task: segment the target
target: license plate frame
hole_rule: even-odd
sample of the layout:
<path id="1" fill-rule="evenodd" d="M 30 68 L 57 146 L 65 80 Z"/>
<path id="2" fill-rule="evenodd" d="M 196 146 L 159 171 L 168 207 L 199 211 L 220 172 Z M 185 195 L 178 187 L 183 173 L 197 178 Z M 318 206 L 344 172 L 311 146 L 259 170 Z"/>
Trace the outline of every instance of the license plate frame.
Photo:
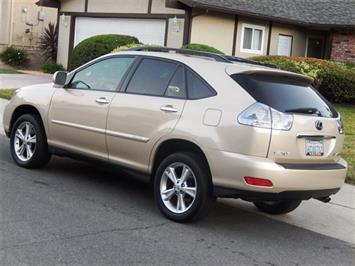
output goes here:
<path id="1" fill-rule="evenodd" d="M 324 156 L 325 145 L 324 144 L 324 140 L 318 140 L 310 139 L 306 139 L 305 142 L 305 152 L 306 156 L 313 157 L 319 157 Z"/>

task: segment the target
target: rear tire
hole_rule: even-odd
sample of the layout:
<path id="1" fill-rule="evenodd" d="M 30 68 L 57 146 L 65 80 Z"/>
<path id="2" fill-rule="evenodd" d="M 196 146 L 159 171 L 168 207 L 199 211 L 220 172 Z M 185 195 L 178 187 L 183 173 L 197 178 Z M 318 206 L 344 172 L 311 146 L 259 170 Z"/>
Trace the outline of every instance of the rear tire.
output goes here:
<path id="1" fill-rule="evenodd" d="M 255 206 L 261 211 L 265 213 L 272 214 L 283 214 L 291 212 L 294 210 L 301 204 L 302 200 L 290 200 L 286 201 L 270 201 L 254 202 Z"/>
<path id="2" fill-rule="evenodd" d="M 183 152 L 173 154 L 169 156 L 161 162 L 156 172 L 154 180 L 154 190 L 155 200 L 161 212 L 169 219 L 178 222 L 187 222 L 199 219 L 207 215 L 215 200 L 212 194 L 212 184 L 210 174 L 206 165 L 200 155 L 192 152 Z"/>
<path id="3" fill-rule="evenodd" d="M 50 153 L 48 151 L 48 147 L 46 135 L 43 127 L 41 118 L 37 115 L 33 114 L 25 114 L 18 118 L 13 125 L 10 137 L 10 148 L 12 157 L 15 163 L 19 166 L 25 168 L 31 169 L 40 168 L 46 165 L 49 161 L 51 157 Z"/>

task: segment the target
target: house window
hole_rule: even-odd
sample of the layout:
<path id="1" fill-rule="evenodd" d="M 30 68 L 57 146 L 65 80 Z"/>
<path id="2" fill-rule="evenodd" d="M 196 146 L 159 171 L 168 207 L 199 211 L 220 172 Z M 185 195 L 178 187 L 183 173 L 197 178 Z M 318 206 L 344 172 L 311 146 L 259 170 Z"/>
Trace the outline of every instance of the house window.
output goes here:
<path id="1" fill-rule="evenodd" d="M 256 25 L 244 24 L 243 23 L 242 30 L 241 51 L 241 52 L 257 54 L 263 54 L 264 39 L 265 27 Z"/>

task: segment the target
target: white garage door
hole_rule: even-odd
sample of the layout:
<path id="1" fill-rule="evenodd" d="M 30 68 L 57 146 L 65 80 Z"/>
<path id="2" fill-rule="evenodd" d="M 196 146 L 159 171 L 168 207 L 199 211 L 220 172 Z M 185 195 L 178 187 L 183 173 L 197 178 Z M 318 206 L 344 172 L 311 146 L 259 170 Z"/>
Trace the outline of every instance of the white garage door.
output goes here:
<path id="1" fill-rule="evenodd" d="M 95 18 L 77 17 L 76 19 L 74 45 L 75 46 L 83 40 L 93 36 L 105 34 L 120 34 L 133 36 L 138 38 L 141 43 L 148 44 L 164 45 L 165 35 L 165 30 L 166 24 L 165 20 L 155 19 L 137 19 L 115 18 Z"/>

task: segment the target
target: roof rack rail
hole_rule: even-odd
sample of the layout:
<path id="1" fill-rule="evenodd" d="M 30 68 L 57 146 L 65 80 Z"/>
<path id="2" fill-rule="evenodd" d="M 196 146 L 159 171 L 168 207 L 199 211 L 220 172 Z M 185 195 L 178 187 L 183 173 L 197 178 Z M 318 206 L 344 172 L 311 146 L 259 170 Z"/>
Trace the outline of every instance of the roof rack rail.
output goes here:
<path id="1" fill-rule="evenodd" d="M 142 46 L 140 47 L 136 47 L 128 49 L 128 51 L 137 51 L 158 52 L 163 52 L 181 54 L 185 55 L 198 56 L 202 57 L 211 58 L 218 62 L 233 63 L 225 57 L 225 56 L 213 53 L 206 52 L 202 51 L 198 51 L 186 49 L 167 48 L 165 47 L 156 47 Z"/>
<path id="2" fill-rule="evenodd" d="M 255 61 L 238 57 L 231 56 L 218 54 L 209 52 L 202 51 L 198 51 L 187 49 L 183 49 L 171 48 L 163 47 L 145 46 L 142 46 L 138 47 L 134 47 L 127 50 L 130 51 L 139 51 L 156 52 L 160 52 L 173 53 L 187 55 L 204 57 L 213 59 L 218 62 L 230 63 L 237 62 L 250 64 L 257 65 L 274 68 L 278 68 L 277 66 L 272 64 Z"/>

